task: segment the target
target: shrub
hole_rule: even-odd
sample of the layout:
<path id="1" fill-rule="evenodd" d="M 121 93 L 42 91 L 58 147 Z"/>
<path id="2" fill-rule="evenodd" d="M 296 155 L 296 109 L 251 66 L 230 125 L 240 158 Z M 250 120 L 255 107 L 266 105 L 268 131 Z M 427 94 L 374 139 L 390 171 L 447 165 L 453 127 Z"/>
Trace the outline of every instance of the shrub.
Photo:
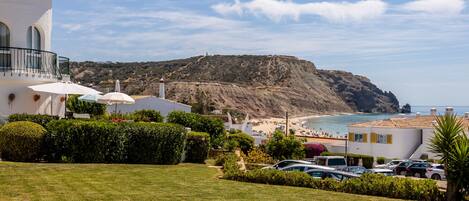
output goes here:
<path id="1" fill-rule="evenodd" d="M 47 159 L 51 161 L 63 161 L 83 163 L 102 163 L 125 162 L 125 149 L 126 137 L 124 132 L 119 128 L 117 124 L 105 122 L 97 121 L 60 120 L 50 122 L 47 126 L 48 132 L 45 139 L 47 155 Z"/>
<path id="2" fill-rule="evenodd" d="M 327 152 L 327 148 L 322 144 L 316 143 L 305 143 L 304 146 L 305 146 L 306 158 L 314 158 L 316 156 L 320 156 L 322 152 Z"/>
<path id="3" fill-rule="evenodd" d="M 274 160 L 269 155 L 258 148 L 253 148 L 244 158 L 247 163 L 267 164 L 273 164 L 274 162 Z"/>
<path id="4" fill-rule="evenodd" d="M 128 162 L 133 163 L 164 164 L 178 164 L 182 159 L 186 137 L 186 132 L 185 128 L 179 125 L 167 123 L 146 123 L 141 122 L 137 123 L 126 123 L 122 124 L 120 129 L 127 135 L 128 141 L 128 146 L 127 150 L 128 158 Z"/>
<path id="5" fill-rule="evenodd" d="M 24 121 L 19 121 L 6 124 L 0 130 L 0 148 L 1 158 L 5 160 L 16 161 L 33 161 L 38 160 L 41 156 L 41 151 L 43 144 L 44 136 L 46 132 L 43 126 L 32 122 Z"/>
<path id="6" fill-rule="evenodd" d="M 94 103 L 83 101 L 82 101 L 78 99 L 79 95 L 71 95 L 67 100 L 66 106 L 69 111 L 74 113 L 85 114 L 89 114 L 93 116 L 97 116 L 105 114 L 106 110 L 107 109 L 105 104 Z"/>
<path id="7" fill-rule="evenodd" d="M 10 122 L 25 121 L 33 122 L 38 124 L 44 127 L 51 121 L 56 120 L 60 119 L 59 118 L 58 116 L 42 115 L 32 114 L 13 114 L 8 117 L 8 121 Z"/>
<path id="8" fill-rule="evenodd" d="M 223 141 L 225 136 L 224 126 L 223 121 L 217 118 L 204 117 L 198 114 L 192 113 L 188 113 L 180 111 L 175 111 L 168 114 L 167 118 L 167 122 L 179 124 L 185 127 L 189 127 L 194 131 L 201 132 L 205 132 L 210 134 L 211 146 L 217 148 L 223 145 Z"/>
<path id="9" fill-rule="evenodd" d="M 202 132 L 189 132 L 187 137 L 186 146 L 186 155 L 185 162 L 203 163 L 207 158 L 210 147 L 210 138 L 209 134 Z"/>
<path id="10" fill-rule="evenodd" d="M 138 110 L 140 111 L 135 111 L 133 114 L 133 119 L 138 122 L 140 121 L 147 122 L 162 122 L 164 121 L 164 117 L 161 115 L 159 111 L 151 110 Z"/>
<path id="11" fill-rule="evenodd" d="M 347 156 L 348 160 L 347 164 L 353 166 L 357 166 L 359 163 L 360 158 L 362 160 L 362 164 L 365 168 L 369 169 L 373 167 L 374 158 L 373 156 L 365 155 L 354 154 L 348 153 Z M 343 153 L 338 153 L 324 152 L 320 155 L 323 156 L 345 156 L 345 154 Z"/>
<path id="12" fill-rule="evenodd" d="M 377 157 L 377 164 L 384 164 L 386 159 L 383 157 Z"/>
<path id="13" fill-rule="evenodd" d="M 236 145 L 244 152 L 242 153 L 247 154 L 254 146 L 254 138 L 251 136 L 245 133 L 241 132 L 237 132 L 234 134 L 229 134 L 228 137 L 228 141 L 232 141 L 237 142 L 232 144 Z"/>
<path id="14" fill-rule="evenodd" d="M 304 158 L 304 147 L 301 140 L 296 139 L 294 135 L 290 135 L 286 137 L 284 135 L 281 131 L 275 131 L 271 139 L 267 142 L 266 146 L 266 150 L 268 154 L 277 160 L 292 159 L 300 159 Z"/>

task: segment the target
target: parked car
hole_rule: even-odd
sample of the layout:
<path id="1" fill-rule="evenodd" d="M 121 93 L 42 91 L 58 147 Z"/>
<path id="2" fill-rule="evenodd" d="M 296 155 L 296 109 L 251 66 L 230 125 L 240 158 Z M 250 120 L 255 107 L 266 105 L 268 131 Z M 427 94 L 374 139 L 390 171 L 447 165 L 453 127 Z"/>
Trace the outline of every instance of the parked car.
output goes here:
<path id="1" fill-rule="evenodd" d="M 342 169 L 346 167 L 347 167 L 346 159 L 342 156 L 317 156 L 315 159 L 317 165 L 319 165 L 331 167 L 338 169 Z"/>
<path id="2" fill-rule="evenodd" d="M 430 167 L 430 164 L 425 162 L 415 162 L 406 167 L 406 175 L 409 176 L 414 176 L 420 178 L 425 178 L 426 176 L 427 168 Z"/>
<path id="3" fill-rule="evenodd" d="M 407 168 L 406 170 L 406 168 L 414 162 L 408 161 L 403 161 L 399 163 L 393 170 L 396 175 L 406 175 Z"/>
<path id="4" fill-rule="evenodd" d="M 436 180 L 444 180 L 446 179 L 444 170 L 444 166 L 441 164 L 432 164 L 431 166 L 427 168 L 426 173 L 426 177 L 429 178 Z"/>
<path id="5" fill-rule="evenodd" d="M 361 166 L 349 166 L 344 168 L 343 167 L 342 171 L 352 173 L 359 175 L 366 173 L 368 171 L 365 167 Z"/>
<path id="6" fill-rule="evenodd" d="M 338 181 L 343 181 L 348 179 L 353 178 L 359 177 L 359 175 L 351 173 L 341 171 L 333 170 L 313 169 L 315 170 L 310 170 L 306 172 L 308 174 L 314 178 L 319 179 L 331 178 L 334 179 Z"/>
<path id="7" fill-rule="evenodd" d="M 308 161 L 300 160 L 285 160 L 278 162 L 278 163 L 271 166 L 265 167 L 261 169 L 280 169 L 289 166 L 293 164 L 307 164 L 312 165 L 312 163 Z"/>
<path id="8" fill-rule="evenodd" d="M 385 164 L 377 165 L 376 164 L 375 168 L 382 169 L 388 169 L 392 170 L 400 163 L 404 161 L 405 160 L 391 160 L 391 161 Z"/>
<path id="9" fill-rule="evenodd" d="M 331 170 L 335 170 L 335 169 L 330 167 L 317 165 L 303 164 L 295 164 L 288 166 L 280 169 L 280 170 L 285 171 L 299 171 L 304 172 L 315 169 Z"/>
<path id="10" fill-rule="evenodd" d="M 388 169 L 384 169 L 374 168 L 375 169 L 370 169 L 366 172 L 368 173 L 377 174 L 381 174 L 387 176 L 394 176 L 395 174 L 393 170 Z"/>

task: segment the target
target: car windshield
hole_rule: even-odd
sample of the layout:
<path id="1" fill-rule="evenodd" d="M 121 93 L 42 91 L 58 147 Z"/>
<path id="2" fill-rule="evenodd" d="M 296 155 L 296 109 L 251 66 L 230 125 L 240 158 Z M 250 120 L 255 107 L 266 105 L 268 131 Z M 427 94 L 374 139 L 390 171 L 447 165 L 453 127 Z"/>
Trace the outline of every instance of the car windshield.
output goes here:
<path id="1" fill-rule="evenodd" d="M 330 166 L 340 166 L 345 165 L 345 160 L 343 159 L 337 158 L 339 159 L 329 159 L 328 164 Z"/>
<path id="2" fill-rule="evenodd" d="M 396 165 L 400 163 L 400 161 L 393 161 L 389 164 L 394 165 Z"/>
<path id="3" fill-rule="evenodd" d="M 278 163 L 277 167 L 282 168 L 287 166 L 293 163 L 293 162 L 288 161 L 285 161 Z"/>

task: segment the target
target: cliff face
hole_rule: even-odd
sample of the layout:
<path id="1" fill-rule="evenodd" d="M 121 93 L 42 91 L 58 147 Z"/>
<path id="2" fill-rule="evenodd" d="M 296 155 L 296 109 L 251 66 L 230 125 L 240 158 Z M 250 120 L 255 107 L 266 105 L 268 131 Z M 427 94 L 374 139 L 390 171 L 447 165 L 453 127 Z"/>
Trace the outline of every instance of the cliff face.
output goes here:
<path id="1" fill-rule="evenodd" d="M 300 115 L 339 112 L 397 112 L 399 103 L 395 96 L 390 92 L 384 92 L 371 83 L 367 78 L 340 71 L 317 70 L 313 63 L 288 56 L 200 56 L 186 59 L 158 62 L 130 63 L 98 63 L 90 62 L 72 63 L 72 71 L 76 81 L 93 86 L 104 92 L 113 88 L 113 80 L 120 79 L 122 90 L 130 94 L 157 95 L 159 80 L 162 76 L 168 81 L 166 94 L 167 98 L 187 103 L 195 103 L 201 93 L 217 109 L 232 109 L 243 112 L 255 117 L 262 117 L 283 116 L 286 110 L 293 115 Z"/>

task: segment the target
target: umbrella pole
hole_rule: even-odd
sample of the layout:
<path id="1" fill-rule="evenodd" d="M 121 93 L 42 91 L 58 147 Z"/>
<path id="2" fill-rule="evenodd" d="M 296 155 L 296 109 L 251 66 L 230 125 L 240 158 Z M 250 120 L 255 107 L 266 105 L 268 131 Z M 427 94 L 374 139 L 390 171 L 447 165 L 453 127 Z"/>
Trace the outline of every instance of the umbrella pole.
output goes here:
<path id="1" fill-rule="evenodd" d="M 67 118 L 67 105 L 66 107 L 68 95 L 66 93 L 65 95 L 64 110 L 64 117 Z"/>
<path id="2" fill-rule="evenodd" d="M 51 110 L 51 116 L 53 116 L 53 99 L 51 94 L 50 97 L 50 103 L 51 105 L 50 110 L 51 108 L 50 112 Z"/>
<path id="3" fill-rule="evenodd" d="M 115 114 L 117 114 L 117 104 L 115 104 Z"/>

